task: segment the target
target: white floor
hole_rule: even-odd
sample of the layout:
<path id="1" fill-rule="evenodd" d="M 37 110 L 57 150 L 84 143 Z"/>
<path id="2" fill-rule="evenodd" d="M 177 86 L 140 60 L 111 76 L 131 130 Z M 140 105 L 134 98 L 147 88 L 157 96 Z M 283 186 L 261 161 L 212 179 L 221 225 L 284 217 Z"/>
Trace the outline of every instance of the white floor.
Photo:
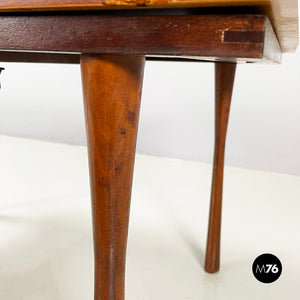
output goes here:
<path id="1" fill-rule="evenodd" d="M 300 177 L 296 177 L 232 168 L 225 169 L 221 270 L 218 274 L 211 275 L 204 272 L 203 265 L 206 237 L 211 175 L 211 166 L 201 163 L 137 155 L 133 190 L 130 229 L 128 245 L 126 293 L 128 300 L 149 300 L 272 299 L 300 299 L 299 281 L 300 259 L 300 217 Z M 93 265 L 87 155 L 84 147 L 62 145 L 1 136 L 0 144 L 0 300 L 93 300 Z M 253 260 L 265 251 L 279 256 L 284 269 L 279 280 L 271 284 L 262 284 L 253 277 L 251 269 Z"/>

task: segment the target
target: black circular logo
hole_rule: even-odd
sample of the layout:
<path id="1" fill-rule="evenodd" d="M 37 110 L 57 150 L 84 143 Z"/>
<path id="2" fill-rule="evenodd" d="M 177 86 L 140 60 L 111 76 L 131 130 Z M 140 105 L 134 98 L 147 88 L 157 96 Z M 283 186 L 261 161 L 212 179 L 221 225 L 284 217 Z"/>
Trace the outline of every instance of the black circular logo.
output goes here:
<path id="1" fill-rule="evenodd" d="M 280 261 L 275 255 L 266 253 L 268 254 L 263 254 L 257 257 L 253 263 L 252 267 L 252 271 L 255 278 L 261 282 L 266 283 L 271 283 L 277 280 L 280 276 L 282 272 L 282 265 Z"/>

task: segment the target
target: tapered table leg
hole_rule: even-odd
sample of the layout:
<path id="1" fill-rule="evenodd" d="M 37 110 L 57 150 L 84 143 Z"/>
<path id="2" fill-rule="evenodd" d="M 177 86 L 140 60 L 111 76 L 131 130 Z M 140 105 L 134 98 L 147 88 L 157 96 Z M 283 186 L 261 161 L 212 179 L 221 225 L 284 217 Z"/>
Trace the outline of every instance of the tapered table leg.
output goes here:
<path id="1" fill-rule="evenodd" d="M 92 203 L 95 263 L 95 300 L 124 300 L 124 278 L 129 215 L 132 181 L 140 104 L 144 64 L 145 58 L 137 56 L 89 55 L 81 55 L 81 65 L 86 122 L 89 160 Z"/>
<path id="2" fill-rule="evenodd" d="M 205 270 L 210 273 L 213 273 L 219 271 L 220 251 L 221 218 L 222 208 L 223 173 L 224 165 L 224 158 L 226 135 L 229 116 L 230 106 L 235 75 L 236 65 L 235 63 L 227 63 L 217 62 L 215 65 L 215 144 L 213 170 L 211 197 L 210 212 L 208 233 L 206 253 Z"/>

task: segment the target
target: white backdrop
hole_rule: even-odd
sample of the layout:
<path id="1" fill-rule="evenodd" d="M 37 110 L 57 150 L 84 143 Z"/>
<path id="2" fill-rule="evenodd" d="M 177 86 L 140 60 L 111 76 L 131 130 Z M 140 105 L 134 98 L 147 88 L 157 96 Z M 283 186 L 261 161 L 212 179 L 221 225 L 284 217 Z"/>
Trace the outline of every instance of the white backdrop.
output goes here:
<path id="1" fill-rule="evenodd" d="M 228 131 L 226 163 L 235 166 L 300 175 L 300 58 L 299 53 L 286 55 L 282 65 L 262 65 L 256 64 L 238 65 Z M 214 119 L 214 67 L 212 63 L 198 63 L 148 62 L 146 66 L 138 142 L 138 152 L 148 154 L 211 162 L 213 155 Z M 0 93 L 0 134 L 19 136 L 75 144 L 85 144 L 85 137 L 80 72 L 79 65 L 21 64 L 2 63 L 6 69 L 1 76 L 2 89 Z"/>

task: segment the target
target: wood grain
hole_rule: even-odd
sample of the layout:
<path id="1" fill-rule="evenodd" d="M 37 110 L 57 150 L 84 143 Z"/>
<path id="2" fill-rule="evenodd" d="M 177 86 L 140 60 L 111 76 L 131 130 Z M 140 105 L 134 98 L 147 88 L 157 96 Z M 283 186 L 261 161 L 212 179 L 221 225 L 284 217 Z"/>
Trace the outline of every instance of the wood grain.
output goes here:
<path id="1" fill-rule="evenodd" d="M 124 283 L 126 251 L 131 191 L 137 133 L 142 85 L 144 62 L 144 57 L 82 55 L 81 62 L 82 78 L 86 120 L 90 173 L 93 218 L 95 265 L 95 300 L 124 300 Z"/>
<path id="2" fill-rule="evenodd" d="M 123 9 L 167 8 L 190 7 L 223 7 L 244 6 L 257 8 L 258 12 L 267 15 L 270 19 L 280 42 L 283 52 L 294 51 L 298 43 L 298 4 L 297 0 L 253 0 L 249 1 L 245 0 L 25 0 L 21 1 L 17 0 L 2 0 L 0 3 L 0 12 L 40 11 L 69 10 L 100 10 Z"/>
<path id="3" fill-rule="evenodd" d="M 209 224 L 206 253 L 205 270 L 210 273 L 214 273 L 219 270 L 220 252 L 221 219 L 222 207 L 223 175 L 224 163 L 225 145 L 231 100 L 236 68 L 236 64 L 226 63 L 216 63 L 215 66 L 215 147 L 213 169 L 210 211 Z"/>
<path id="4" fill-rule="evenodd" d="M 253 61 L 270 58 L 274 61 L 280 62 L 281 56 L 280 47 L 270 24 L 264 16 L 260 15 L 176 15 L 134 16 L 106 15 L 75 15 L 17 16 L 2 16 L 0 24 L 0 50 L 26 52 L 50 52 L 79 54 L 84 53 L 142 55 L 153 56 L 192 56 L 201 59 L 215 60 L 217 58 L 224 60 L 234 60 L 239 59 L 247 61 Z M 267 38 L 273 40 L 269 48 L 264 47 Z M 269 34 L 265 35 L 266 30 Z"/>

